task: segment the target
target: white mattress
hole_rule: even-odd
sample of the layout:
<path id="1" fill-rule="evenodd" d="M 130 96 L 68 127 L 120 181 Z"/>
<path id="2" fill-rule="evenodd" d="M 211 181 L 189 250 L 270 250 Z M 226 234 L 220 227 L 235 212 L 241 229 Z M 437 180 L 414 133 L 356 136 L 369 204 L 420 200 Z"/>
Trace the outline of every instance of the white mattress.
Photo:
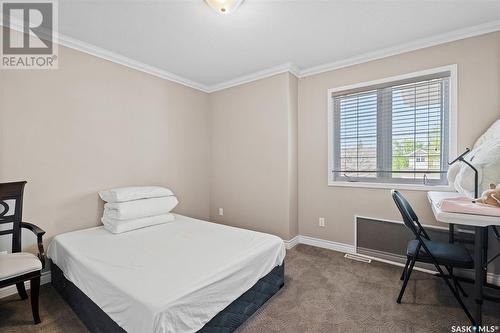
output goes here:
<path id="1" fill-rule="evenodd" d="M 175 214 L 176 221 L 120 234 L 113 234 L 100 227 L 72 232 L 56 236 L 48 247 L 48 255 L 63 272 L 66 278 L 72 282 L 113 319 L 116 323 L 129 332 L 195 332 L 217 314 L 241 295 L 276 266 L 281 265 L 285 255 L 284 243 L 280 238 L 272 235 L 216 224 Z"/>

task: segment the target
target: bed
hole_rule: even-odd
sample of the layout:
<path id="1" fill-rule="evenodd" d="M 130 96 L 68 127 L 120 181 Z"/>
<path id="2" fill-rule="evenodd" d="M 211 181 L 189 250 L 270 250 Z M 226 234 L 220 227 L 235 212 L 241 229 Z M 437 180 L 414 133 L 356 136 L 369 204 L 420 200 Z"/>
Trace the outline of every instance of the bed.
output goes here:
<path id="1" fill-rule="evenodd" d="M 49 246 L 48 255 L 51 260 L 53 285 L 73 309 L 91 332 L 232 332 L 284 285 L 284 242 L 276 236 L 203 221 L 175 214 L 175 221 L 119 234 L 111 234 L 102 227 L 93 228 L 62 234 L 55 237 Z"/>

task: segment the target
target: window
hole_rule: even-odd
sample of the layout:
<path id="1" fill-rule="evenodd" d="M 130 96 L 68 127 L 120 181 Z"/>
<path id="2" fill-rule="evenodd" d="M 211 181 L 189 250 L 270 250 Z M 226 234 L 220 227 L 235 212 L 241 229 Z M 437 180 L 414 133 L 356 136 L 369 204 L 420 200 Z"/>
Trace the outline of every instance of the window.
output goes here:
<path id="1" fill-rule="evenodd" d="M 450 128 L 452 77 L 455 66 L 443 68 L 336 89 L 329 90 L 329 181 L 330 185 L 350 183 L 365 183 L 423 185 L 447 185 L 446 172 L 451 151 Z"/>

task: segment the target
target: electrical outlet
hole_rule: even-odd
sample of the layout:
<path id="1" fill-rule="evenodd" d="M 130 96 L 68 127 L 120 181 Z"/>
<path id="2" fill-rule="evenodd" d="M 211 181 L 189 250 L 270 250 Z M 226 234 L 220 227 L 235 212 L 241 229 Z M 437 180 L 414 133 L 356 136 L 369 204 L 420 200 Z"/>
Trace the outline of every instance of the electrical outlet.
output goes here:
<path id="1" fill-rule="evenodd" d="M 325 227 L 325 219 L 326 218 L 320 217 L 318 221 L 319 226 L 321 227 Z"/>
<path id="2" fill-rule="evenodd" d="M 223 208 L 219 208 L 218 210 L 220 211 L 218 212 L 220 216 L 223 216 L 224 214 Z"/>

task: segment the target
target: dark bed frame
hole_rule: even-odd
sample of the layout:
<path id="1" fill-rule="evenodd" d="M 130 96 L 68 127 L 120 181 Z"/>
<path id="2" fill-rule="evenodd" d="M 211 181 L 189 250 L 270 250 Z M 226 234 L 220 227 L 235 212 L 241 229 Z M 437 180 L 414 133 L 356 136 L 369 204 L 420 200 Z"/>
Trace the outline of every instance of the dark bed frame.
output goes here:
<path id="1" fill-rule="evenodd" d="M 235 330 L 253 314 L 269 299 L 283 287 L 284 283 L 284 261 L 281 266 L 277 266 L 248 290 L 215 316 L 198 331 L 202 333 L 229 333 Z M 70 281 L 65 278 L 61 269 L 51 261 L 51 274 L 52 284 L 59 293 L 71 307 L 90 332 L 95 333 L 121 333 L 127 332 L 115 322 L 97 305 L 92 300 Z"/>

